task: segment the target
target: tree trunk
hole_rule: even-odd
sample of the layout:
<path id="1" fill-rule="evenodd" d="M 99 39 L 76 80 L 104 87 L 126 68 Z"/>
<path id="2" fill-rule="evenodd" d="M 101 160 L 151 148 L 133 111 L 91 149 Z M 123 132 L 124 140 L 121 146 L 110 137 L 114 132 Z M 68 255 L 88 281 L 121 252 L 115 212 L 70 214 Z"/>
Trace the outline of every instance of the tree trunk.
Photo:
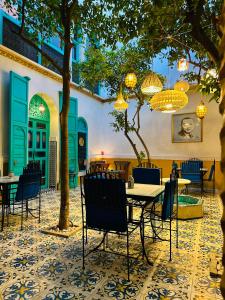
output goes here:
<path id="1" fill-rule="evenodd" d="M 136 95 L 139 100 L 139 104 L 138 104 L 136 112 L 133 118 L 133 126 L 135 129 L 135 116 L 137 119 L 137 129 L 136 127 L 135 132 L 142 145 L 145 150 L 147 158 L 147 162 L 150 163 L 150 154 L 148 149 L 142 137 L 139 132 L 140 130 L 141 125 L 140 124 L 140 111 L 143 105 L 144 101 L 141 99 L 140 99 L 138 94 L 136 94 Z"/>
<path id="2" fill-rule="evenodd" d="M 223 233 L 223 250 L 222 263 L 225 268 L 225 120 L 224 116 L 225 112 L 225 0 L 224 2 L 222 12 L 220 19 L 220 28 L 223 34 L 220 44 L 219 50 L 221 58 L 220 69 L 219 75 L 221 87 L 221 100 L 219 108 L 220 113 L 223 117 L 223 121 L 222 128 L 220 132 L 221 152 L 221 160 L 220 165 L 223 176 L 223 184 L 220 196 L 221 196 L 222 201 L 223 205 L 223 212 L 221 221 L 221 225 Z M 225 271 L 223 271 L 220 287 L 221 288 L 221 292 L 224 298 L 225 298 Z"/>
<path id="3" fill-rule="evenodd" d="M 148 149 L 142 137 L 138 131 L 136 129 L 135 132 L 141 143 L 145 150 L 147 158 L 147 162 L 150 163 L 150 154 Z"/>
<path id="4" fill-rule="evenodd" d="M 136 144 L 135 145 L 128 134 L 127 125 L 127 109 L 125 112 L 125 127 L 124 134 L 126 138 L 127 138 L 133 149 L 135 154 L 138 161 L 138 165 L 142 164 L 141 163 L 140 157 L 137 149 Z"/>
<path id="5" fill-rule="evenodd" d="M 61 230 L 69 228 L 69 173 L 68 150 L 68 117 L 70 101 L 70 55 L 71 51 L 70 38 L 70 21 L 67 15 L 67 19 L 64 25 L 65 30 L 64 37 L 64 45 L 63 68 L 63 101 L 62 110 L 60 114 L 61 136 L 61 169 L 60 167 L 61 172 L 60 176 L 61 182 L 61 201 L 60 205 L 59 228 Z"/>

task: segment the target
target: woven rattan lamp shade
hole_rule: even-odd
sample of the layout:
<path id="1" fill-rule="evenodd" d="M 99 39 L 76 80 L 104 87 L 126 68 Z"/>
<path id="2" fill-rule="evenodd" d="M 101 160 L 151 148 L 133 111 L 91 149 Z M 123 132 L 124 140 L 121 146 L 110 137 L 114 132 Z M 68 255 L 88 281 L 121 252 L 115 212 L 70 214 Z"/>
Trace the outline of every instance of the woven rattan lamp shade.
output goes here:
<path id="1" fill-rule="evenodd" d="M 121 111 L 126 110 L 128 107 L 128 103 L 124 100 L 122 92 L 120 91 L 118 95 L 117 99 L 114 104 L 114 109 Z"/>
<path id="2" fill-rule="evenodd" d="M 150 95 L 161 91 L 163 87 L 163 86 L 160 80 L 156 74 L 152 73 L 145 78 L 141 86 L 141 90 L 143 94 Z"/>
<path id="3" fill-rule="evenodd" d="M 149 101 L 151 106 L 153 110 L 160 111 L 166 113 L 170 113 L 174 112 L 179 109 L 183 108 L 188 102 L 188 98 L 186 94 L 184 92 L 175 90 L 166 90 L 155 94 Z"/>
<path id="4" fill-rule="evenodd" d="M 135 73 L 128 73 L 125 78 L 125 85 L 129 88 L 134 88 L 136 86 L 137 82 L 137 78 Z"/>
<path id="5" fill-rule="evenodd" d="M 174 90 L 176 90 L 186 92 L 189 90 L 189 83 L 185 81 L 179 81 L 177 82 L 176 82 L 174 86 Z"/>
<path id="6" fill-rule="evenodd" d="M 205 106 L 203 101 L 201 101 L 201 102 L 196 108 L 196 114 L 198 118 L 203 119 L 207 113 L 207 107 Z"/>

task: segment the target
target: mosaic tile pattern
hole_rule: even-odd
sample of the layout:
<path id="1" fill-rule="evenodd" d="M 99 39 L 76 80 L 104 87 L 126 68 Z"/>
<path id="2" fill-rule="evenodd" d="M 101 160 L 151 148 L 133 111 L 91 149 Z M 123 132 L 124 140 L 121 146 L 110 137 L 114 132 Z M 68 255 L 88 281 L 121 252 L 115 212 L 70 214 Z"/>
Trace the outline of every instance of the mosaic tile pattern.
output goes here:
<path id="1" fill-rule="evenodd" d="M 175 242 L 173 242 L 173 261 L 169 261 L 168 242 L 153 243 L 150 240 L 146 244 L 146 250 L 154 265 L 150 266 L 141 258 L 131 260 L 131 272 L 130 281 L 127 280 L 127 271 L 126 258 L 103 252 L 94 252 L 86 258 L 86 269 L 82 270 L 82 247 L 81 230 L 68 239 L 43 234 L 39 230 L 57 224 L 59 212 L 59 192 L 50 192 L 43 195 L 42 214 L 42 222 L 38 225 L 37 220 L 30 218 L 25 223 L 24 230 L 20 232 L 20 217 L 10 216 L 10 227 L 5 227 L 0 236 L 0 299 L 12 300 L 16 299 L 59 300 L 88 299 L 93 300 L 106 299 L 138 299 L 142 300 L 159 299 L 176 299 L 205 300 L 222 299 L 219 288 L 219 279 L 209 277 L 209 256 L 211 252 L 222 254 L 222 232 L 220 226 L 220 220 L 222 209 L 219 197 L 213 197 L 209 195 L 204 197 L 204 218 L 179 222 L 179 249 L 175 248 Z M 81 210 L 79 190 L 71 191 L 71 219 L 74 224 L 81 224 Z M 124 238 L 112 236 L 110 240 L 110 247 L 116 250 L 121 249 L 126 250 L 126 242 Z M 138 230 L 131 240 L 131 252 L 138 253 L 141 249 Z M 98 232 L 90 232 L 88 242 L 90 248 L 100 240 L 101 236 Z"/>

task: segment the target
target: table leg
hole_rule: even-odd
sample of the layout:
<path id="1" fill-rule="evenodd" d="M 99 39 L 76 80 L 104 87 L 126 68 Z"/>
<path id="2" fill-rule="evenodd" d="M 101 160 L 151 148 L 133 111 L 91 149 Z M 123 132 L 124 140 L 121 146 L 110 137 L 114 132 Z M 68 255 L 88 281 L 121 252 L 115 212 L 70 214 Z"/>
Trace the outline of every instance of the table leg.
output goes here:
<path id="1" fill-rule="evenodd" d="M 144 233 L 144 208 L 142 208 L 141 216 L 140 225 L 140 232 L 142 247 L 142 254 L 143 256 L 146 260 L 149 265 L 153 266 L 153 262 L 151 262 L 148 258 L 145 248 Z"/>

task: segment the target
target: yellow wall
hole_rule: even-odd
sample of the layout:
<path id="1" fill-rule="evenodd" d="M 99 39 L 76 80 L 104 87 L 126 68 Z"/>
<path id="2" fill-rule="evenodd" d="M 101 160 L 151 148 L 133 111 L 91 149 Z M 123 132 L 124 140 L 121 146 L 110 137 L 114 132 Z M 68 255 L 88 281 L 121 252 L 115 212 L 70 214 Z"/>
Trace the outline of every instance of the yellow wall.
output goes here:
<path id="1" fill-rule="evenodd" d="M 165 159 L 152 159 L 151 162 L 158 166 L 160 168 L 162 168 L 162 176 L 165 177 L 169 177 L 169 176 L 171 172 L 172 164 L 173 160 Z M 137 166 L 137 161 L 136 159 L 122 158 L 124 159 L 116 158 L 105 158 L 106 162 L 110 164 L 109 169 L 115 169 L 114 161 L 120 161 L 118 160 L 125 161 L 129 161 L 131 162 L 129 168 L 129 174 L 133 173 L 132 172 L 132 168 Z M 216 186 L 219 190 L 222 182 L 222 174 L 220 170 L 220 162 L 216 160 L 216 170 L 215 174 Z M 205 178 L 207 178 L 213 161 L 204 161 L 203 166 L 208 169 L 208 171 L 205 176 Z M 181 160 L 176 160 L 176 164 L 177 162 L 179 167 L 181 162 Z M 101 160 L 103 159 L 98 159 Z"/>

